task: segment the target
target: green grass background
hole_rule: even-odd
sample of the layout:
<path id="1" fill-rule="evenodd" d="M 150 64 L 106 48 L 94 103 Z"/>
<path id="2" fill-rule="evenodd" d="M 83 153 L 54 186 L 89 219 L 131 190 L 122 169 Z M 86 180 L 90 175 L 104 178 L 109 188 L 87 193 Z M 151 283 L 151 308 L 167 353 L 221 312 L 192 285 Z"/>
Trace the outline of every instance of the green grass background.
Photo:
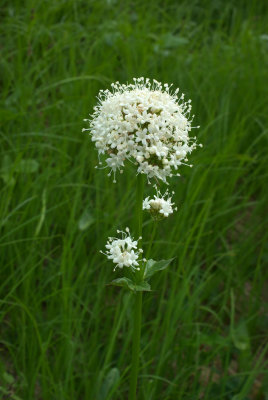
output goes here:
<path id="1" fill-rule="evenodd" d="M 141 364 L 138 383 L 140 400 L 229 400 L 268 399 L 268 386 L 265 380 L 267 337 L 265 269 L 268 259 L 267 234 L 267 206 L 268 9 L 266 1 L 181 0 L 127 1 L 106 0 L 86 1 L 79 0 L 34 1 L 13 0 L 1 2 L 1 57 L 0 64 L 1 110 L 0 208 L 1 218 L 0 252 L 1 274 L 0 398 L 18 400 L 123 400 L 127 398 L 132 324 L 132 299 L 128 292 L 105 285 L 117 276 L 111 264 L 99 251 L 104 248 L 108 236 L 134 223 L 135 171 L 129 166 L 114 185 L 106 170 L 96 170 L 97 153 L 87 134 L 81 132 L 84 122 L 96 102 L 95 95 L 114 81 L 125 82 L 133 77 L 144 76 L 173 84 L 192 99 L 198 138 L 204 147 L 193 152 L 190 161 L 195 167 L 181 169 L 182 178 L 171 178 L 170 189 L 174 190 L 178 212 L 160 224 L 152 251 L 153 259 L 177 257 L 171 266 L 152 279 L 153 292 L 144 294 Z M 152 227 L 150 216 L 144 215 L 144 248 L 148 244 Z M 146 185 L 146 195 L 152 194 L 152 187 Z"/>

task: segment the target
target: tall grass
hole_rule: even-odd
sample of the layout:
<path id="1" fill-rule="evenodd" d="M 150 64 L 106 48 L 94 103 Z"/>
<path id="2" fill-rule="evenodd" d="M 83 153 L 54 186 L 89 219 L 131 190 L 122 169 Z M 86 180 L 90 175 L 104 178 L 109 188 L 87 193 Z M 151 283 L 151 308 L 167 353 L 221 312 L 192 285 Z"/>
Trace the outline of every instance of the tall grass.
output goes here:
<path id="1" fill-rule="evenodd" d="M 54 1 L 3 1 L 1 12 L 1 59 L 0 64 L 1 94 L 1 194 L 0 198 L 1 228 L 0 247 L 1 271 L 0 290 L 1 296 L 0 391 L 3 399 L 78 400 L 126 399 L 131 352 L 131 299 L 128 293 L 105 284 L 116 277 L 111 265 L 99 252 L 116 229 L 134 225 L 135 172 L 130 166 L 114 185 L 104 170 L 96 170 L 97 154 L 88 136 L 81 133 L 84 119 L 92 110 L 98 90 L 117 80 L 123 82 L 142 75 L 177 85 L 193 102 L 196 125 L 201 125 L 198 137 L 205 147 L 192 155 L 193 169 L 182 168 L 182 178 L 172 179 L 171 190 L 175 189 L 179 211 L 160 225 L 151 253 L 155 259 L 177 257 L 170 268 L 156 276 L 152 282 L 153 292 L 145 295 L 142 334 L 142 361 L 139 373 L 139 399 L 154 400 L 198 399 L 211 400 L 227 400 L 266 399 L 264 379 L 267 323 L 264 316 L 264 305 L 267 288 L 264 266 L 268 258 L 266 223 L 268 67 L 267 4 L 263 1 L 115 1 L 58 0 Z M 152 222 L 145 215 L 144 230 L 144 247 L 149 244 Z"/>

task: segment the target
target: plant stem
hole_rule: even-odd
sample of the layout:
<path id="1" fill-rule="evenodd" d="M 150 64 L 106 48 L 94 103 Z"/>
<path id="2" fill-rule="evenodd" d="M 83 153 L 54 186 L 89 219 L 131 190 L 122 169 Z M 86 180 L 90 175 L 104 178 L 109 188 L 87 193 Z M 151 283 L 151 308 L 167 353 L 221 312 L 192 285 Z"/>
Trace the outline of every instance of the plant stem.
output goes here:
<path id="1" fill-rule="evenodd" d="M 137 181 L 136 200 L 136 209 L 135 220 L 136 234 L 138 237 L 142 236 L 142 225 L 143 215 L 142 206 L 143 200 L 144 182 L 144 178 L 142 174 L 138 174 L 137 177 Z M 141 242 L 140 240 L 139 245 L 139 247 L 142 247 Z"/>
<path id="2" fill-rule="evenodd" d="M 129 400 L 136 400 L 136 395 L 138 372 L 139 366 L 140 344 L 141 327 L 142 307 L 142 292 L 137 292 L 133 294 L 134 298 L 133 332 L 132 353 L 131 372 L 130 379 L 130 383 Z M 137 177 L 136 205 L 136 218 L 135 223 L 136 229 L 136 233 L 138 237 L 142 237 L 142 221 L 143 217 L 142 204 L 143 200 L 144 178 L 140 173 Z M 142 278 L 141 272 L 138 276 L 138 279 L 141 280 Z M 139 247 L 142 247 L 141 240 L 139 242 Z"/>
<path id="3" fill-rule="evenodd" d="M 152 232 L 150 236 L 150 240 L 147 250 L 146 255 L 146 259 L 149 259 L 150 255 L 153 242 L 155 237 L 156 229 L 158 224 L 157 221 L 153 221 L 153 225 Z"/>
<path id="4" fill-rule="evenodd" d="M 142 307 L 142 292 L 137 292 L 133 295 L 135 296 L 134 302 L 135 301 L 134 307 L 133 332 L 132 355 L 132 363 L 131 368 L 130 383 L 129 400 L 136 400 L 136 393 L 138 373 L 139 366 L 140 344 L 141 325 Z"/>

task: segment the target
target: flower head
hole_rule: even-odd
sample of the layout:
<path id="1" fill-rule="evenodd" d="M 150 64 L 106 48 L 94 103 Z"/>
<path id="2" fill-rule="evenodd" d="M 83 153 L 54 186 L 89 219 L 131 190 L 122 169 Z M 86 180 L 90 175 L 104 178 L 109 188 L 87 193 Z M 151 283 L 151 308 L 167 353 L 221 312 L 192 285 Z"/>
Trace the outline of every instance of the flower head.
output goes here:
<path id="1" fill-rule="evenodd" d="M 173 213 L 173 209 L 177 211 L 177 207 L 173 208 L 174 204 L 171 200 L 172 200 L 170 195 L 168 191 L 166 191 L 163 196 L 157 189 L 157 194 L 152 198 L 147 197 L 143 202 L 143 209 L 149 211 L 154 219 L 159 220 L 163 219 L 164 217 L 168 217 L 169 215 Z M 171 193 L 174 194 L 174 192 Z"/>
<path id="2" fill-rule="evenodd" d="M 189 119 L 191 108 L 191 100 L 184 102 L 184 95 L 178 96 L 178 88 L 173 92 L 168 84 L 162 85 L 159 81 L 141 78 L 133 79 L 134 84 L 124 84 L 114 83 L 111 90 L 101 90 L 98 97 L 99 103 L 94 109 L 94 113 L 89 120 L 89 129 L 83 129 L 90 132 L 100 155 L 105 154 L 107 167 L 115 174 L 116 170 L 122 172 L 126 159 L 134 162 L 137 167 L 137 173 L 145 173 L 149 179 L 154 177 L 166 182 L 166 178 L 174 175 L 178 175 L 177 170 L 180 165 L 188 161 L 187 157 L 197 145 L 196 138 L 189 138 L 192 119 Z"/>
<path id="3" fill-rule="evenodd" d="M 142 249 L 138 249 L 138 241 L 133 240 L 131 236 L 128 228 L 126 228 L 125 231 L 117 231 L 117 233 L 121 233 L 121 239 L 117 238 L 109 237 L 106 245 L 107 253 L 101 251 L 107 258 L 112 260 L 116 265 L 114 271 L 117 267 L 121 268 L 126 267 L 130 267 L 135 270 L 139 270 L 140 255 L 143 251 Z"/>

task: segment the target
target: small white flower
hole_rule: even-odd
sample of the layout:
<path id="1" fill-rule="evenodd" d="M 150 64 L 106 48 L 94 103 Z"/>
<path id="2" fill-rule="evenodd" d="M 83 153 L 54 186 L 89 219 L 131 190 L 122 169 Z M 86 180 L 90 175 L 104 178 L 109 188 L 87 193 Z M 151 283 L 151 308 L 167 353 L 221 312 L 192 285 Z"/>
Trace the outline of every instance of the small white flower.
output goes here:
<path id="1" fill-rule="evenodd" d="M 187 160 L 187 156 L 197 147 L 196 138 L 190 138 L 189 133 L 193 127 L 191 125 L 192 121 L 190 117 L 191 107 L 191 101 L 184 102 L 184 95 L 178 96 L 178 88 L 173 92 L 168 84 L 163 85 L 155 80 L 151 83 L 149 79 L 139 78 L 134 78 L 132 84 L 124 84 L 114 83 L 111 90 L 100 90 L 98 97 L 99 102 L 90 118 L 84 121 L 89 121 L 89 128 L 84 130 L 89 131 L 98 151 L 99 155 L 106 154 L 106 165 L 115 176 L 117 170 L 122 171 L 126 160 L 134 161 L 137 166 L 137 173 L 147 174 L 148 179 L 157 178 L 165 182 L 167 177 L 178 175 L 177 168 Z"/>
<path id="2" fill-rule="evenodd" d="M 140 260 L 139 258 L 143 251 L 143 250 L 138 248 L 138 241 L 133 240 L 131 236 L 128 228 L 124 231 L 117 231 L 117 233 L 121 233 L 121 239 L 117 238 L 109 237 L 106 246 L 107 252 L 100 252 L 108 257 L 107 258 L 112 260 L 116 265 L 114 271 L 117 267 L 121 268 L 126 267 L 130 267 L 134 270 L 140 270 L 139 265 Z M 140 240 L 141 238 L 137 239 Z"/>
<path id="3" fill-rule="evenodd" d="M 173 208 L 174 204 L 173 202 L 172 204 L 172 199 L 168 191 L 166 191 L 163 196 L 157 189 L 157 194 L 152 198 L 148 197 L 144 199 L 143 204 L 143 209 L 149 211 L 154 219 L 159 220 L 163 219 L 164 217 L 168 217 L 169 215 L 173 213 L 173 209 L 177 211 L 177 207 Z M 171 193 L 174 194 L 174 192 Z"/>

